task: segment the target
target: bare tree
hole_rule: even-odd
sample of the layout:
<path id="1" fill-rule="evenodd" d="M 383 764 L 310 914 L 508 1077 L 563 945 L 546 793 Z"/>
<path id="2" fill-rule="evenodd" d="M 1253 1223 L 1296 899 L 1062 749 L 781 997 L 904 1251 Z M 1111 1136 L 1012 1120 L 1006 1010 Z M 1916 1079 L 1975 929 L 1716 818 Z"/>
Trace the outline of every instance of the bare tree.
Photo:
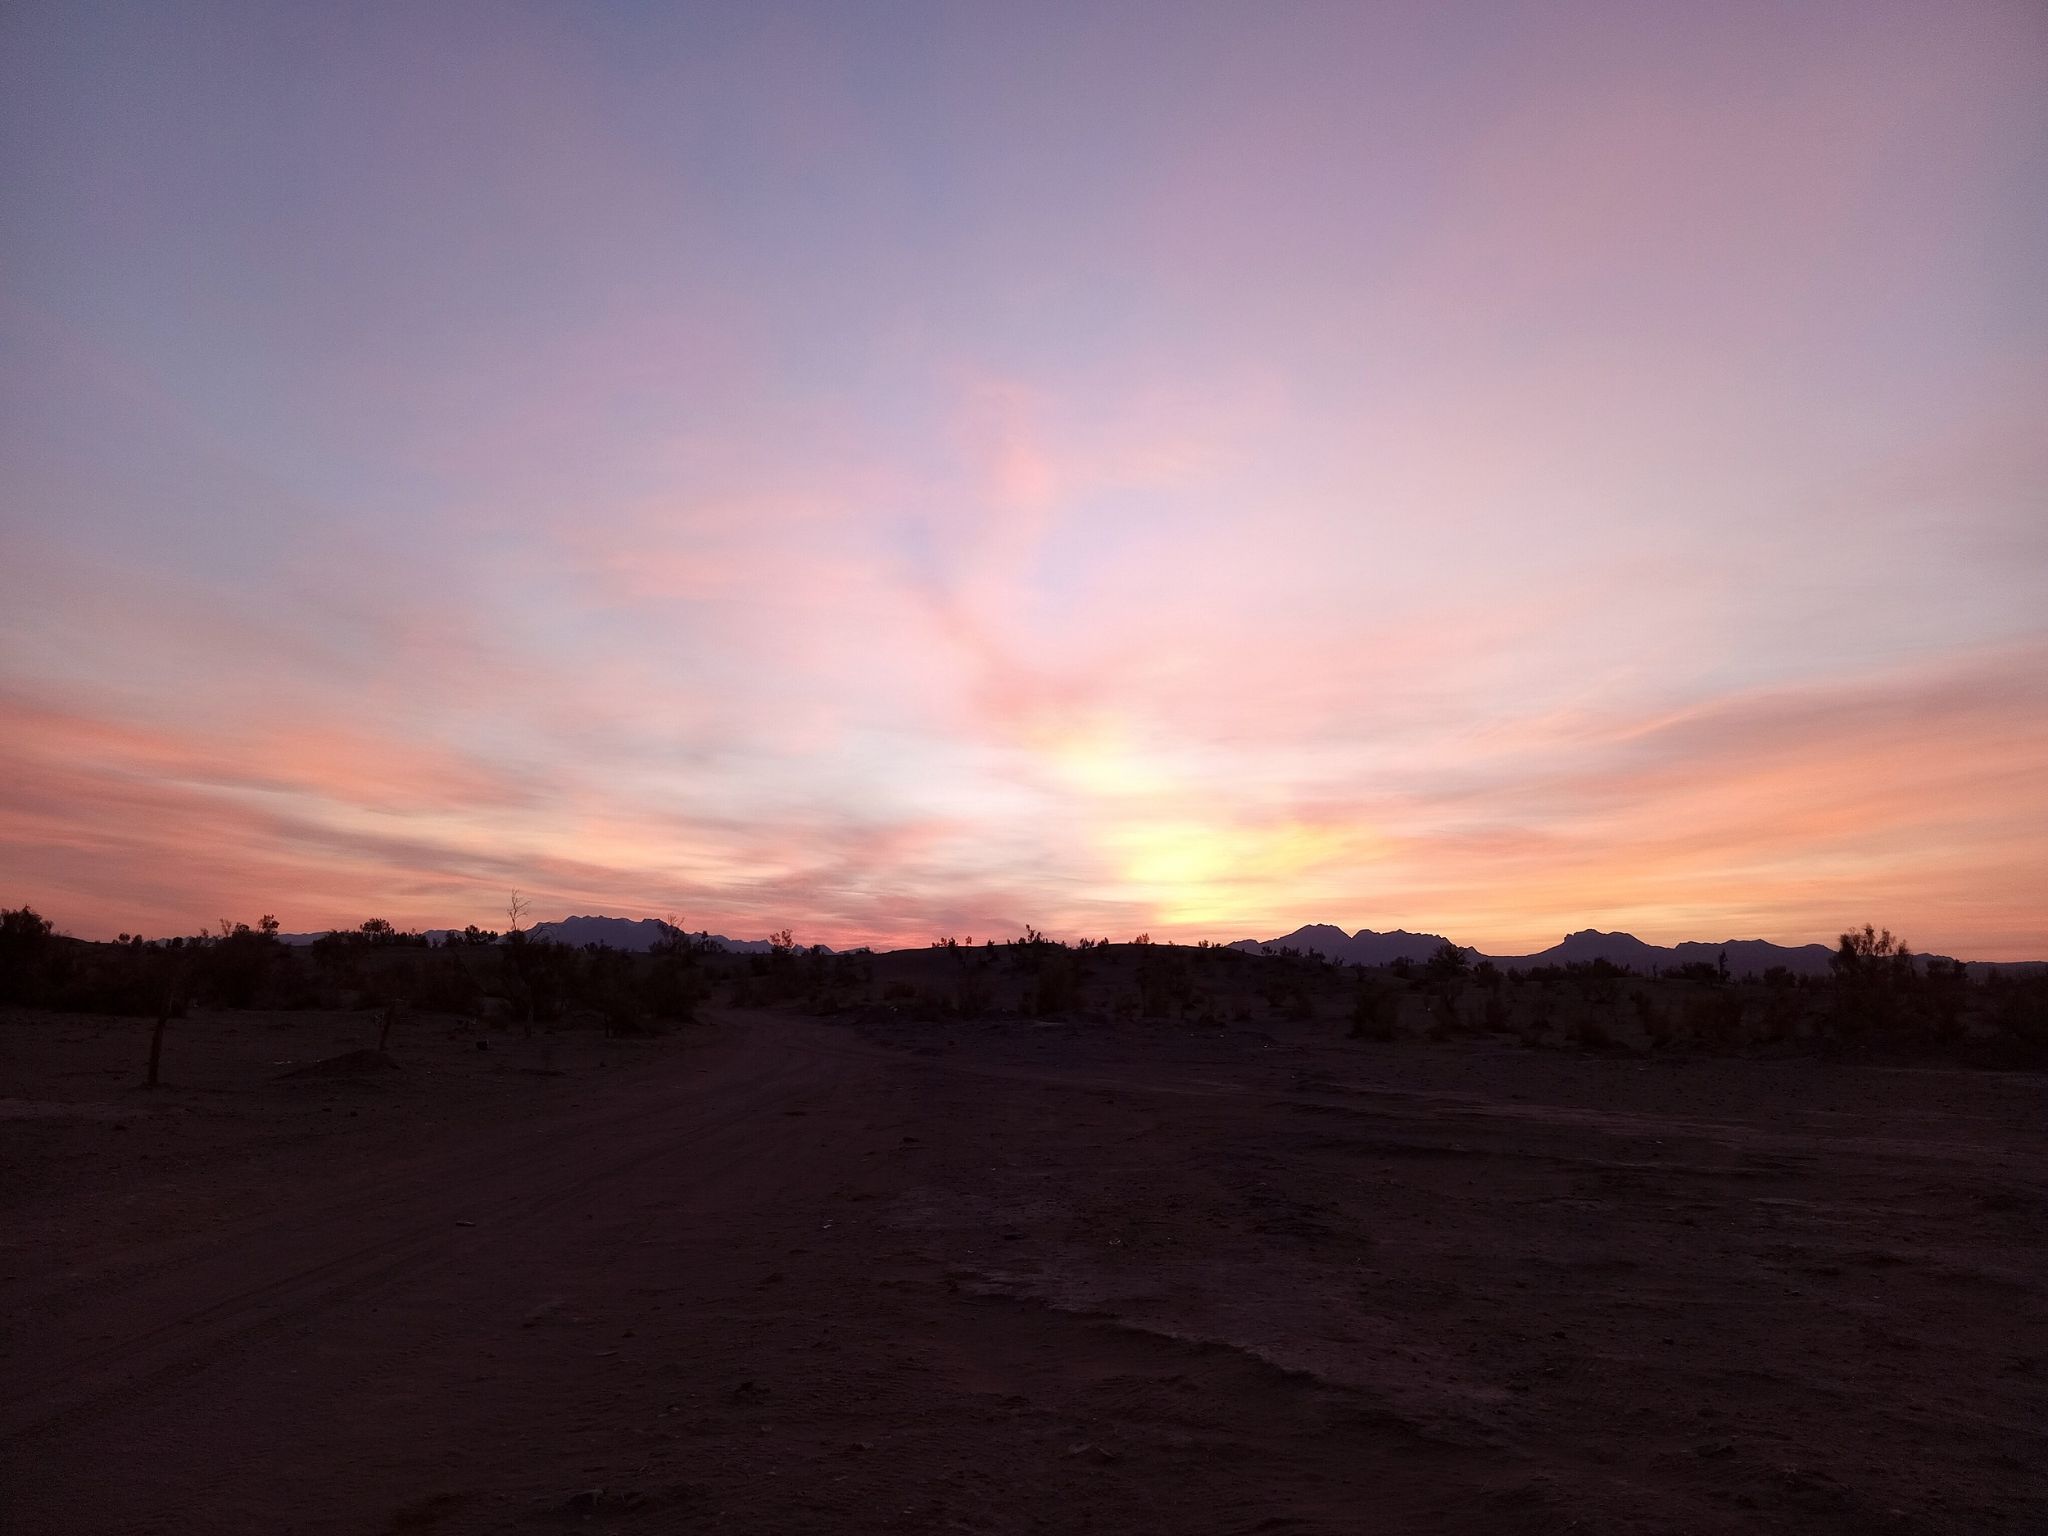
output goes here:
<path id="1" fill-rule="evenodd" d="M 530 904 L 515 887 L 510 894 L 507 908 L 508 928 L 505 939 L 509 949 L 505 962 L 511 968 L 516 988 L 516 998 L 522 1014 L 524 1038 L 531 1038 L 534 1020 L 533 979 L 530 973 L 531 954 L 528 949 L 524 921 L 530 909 Z"/>
<path id="2" fill-rule="evenodd" d="M 692 946 L 689 934 L 680 925 L 674 913 L 656 921 L 660 936 L 653 947 L 655 953 L 674 958 L 682 958 L 690 953 Z"/>

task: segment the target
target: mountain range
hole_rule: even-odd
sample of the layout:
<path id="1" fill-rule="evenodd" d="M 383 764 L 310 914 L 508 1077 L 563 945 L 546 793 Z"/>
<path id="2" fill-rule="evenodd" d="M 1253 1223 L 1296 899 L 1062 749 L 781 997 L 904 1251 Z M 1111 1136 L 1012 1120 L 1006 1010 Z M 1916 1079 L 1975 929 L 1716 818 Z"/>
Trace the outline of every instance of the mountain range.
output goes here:
<path id="1" fill-rule="evenodd" d="M 1603 960 L 1643 974 L 1673 970 L 1691 963 L 1718 964 L 1724 954 L 1732 976 L 1760 975 L 1775 965 L 1801 976 L 1827 976 L 1832 948 L 1821 944 L 1786 946 L 1762 940 L 1688 941 L 1668 946 L 1653 945 L 1627 933 L 1587 929 L 1572 933 L 1546 949 L 1523 955 L 1486 954 L 1471 946 L 1458 946 L 1471 961 L 1490 960 L 1502 968 L 1529 968 Z M 1423 963 L 1450 940 L 1441 934 L 1363 929 L 1351 933 L 1335 925 L 1317 922 L 1269 940 L 1242 939 L 1227 947 L 1255 954 L 1267 949 L 1313 950 L 1339 963 L 1384 966 L 1403 959 Z M 659 921 L 592 914 L 535 924 L 529 931 L 534 937 L 577 946 L 596 944 L 631 952 L 648 952 L 663 938 L 663 926 Z M 768 953 L 772 946 L 768 940 L 708 935 L 710 942 L 734 954 Z M 2001 971 L 2009 974 L 2048 969 L 2048 962 L 1969 962 L 1973 975 Z M 323 936 L 317 932 L 279 935 L 287 944 L 306 945 Z M 454 929 L 428 929 L 426 935 L 438 940 Z"/>
<path id="2" fill-rule="evenodd" d="M 1762 940 L 1688 941 L 1669 946 L 1652 945 L 1628 933 L 1587 929 L 1570 934 L 1548 949 L 1525 955 L 1489 955 L 1469 946 L 1458 946 L 1472 961 L 1491 960 L 1498 966 L 1522 969 L 1603 960 L 1645 974 L 1698 962 L 1717 965 L 1724 954 L 1732 976 L 1759 975 L 1777 965 L 1796 975 L 1823 976 L 1829 973 L 1832 948 L 1821 944 L 1786 946 Z M 1315 950 L 1335 961 L 1376 966 L 1404 959 L 1422 963 L 1450 940 L 1440 935 L 1363 929 L 1351 934 L 1332 924 L 1311 924 L 1272 940 L 1240 940 L 1229 947 L 1253 953 L 1284 948 Z M 1970 962 L 1973 973 L 2039 968 L 2040 962 Z"/>

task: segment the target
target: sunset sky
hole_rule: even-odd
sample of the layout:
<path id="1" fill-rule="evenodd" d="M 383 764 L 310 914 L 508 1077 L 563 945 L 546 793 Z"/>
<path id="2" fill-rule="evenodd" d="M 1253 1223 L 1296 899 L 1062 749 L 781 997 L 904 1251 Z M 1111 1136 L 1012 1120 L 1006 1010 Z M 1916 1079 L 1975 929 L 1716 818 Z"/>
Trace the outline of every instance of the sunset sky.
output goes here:
<path id="1" fill-rule="evenodd" d="M 10 5 L 0 21 L 0 615 L 0 895 L 89 938 L 277 914 L 286 926 L 499 923 L 514 885 L 536 914 L 666 915 L 732 936 L 893 945 L 953 934 L 1263 938 L 1309 921 L 1432 930 L 1505 954 L 1593 925 L 1652 938 L 1823 940 L 1867 919 L 1966 958 L 2048 958 L 2048 10 L 2036 3 L 1667 5 Z"/>

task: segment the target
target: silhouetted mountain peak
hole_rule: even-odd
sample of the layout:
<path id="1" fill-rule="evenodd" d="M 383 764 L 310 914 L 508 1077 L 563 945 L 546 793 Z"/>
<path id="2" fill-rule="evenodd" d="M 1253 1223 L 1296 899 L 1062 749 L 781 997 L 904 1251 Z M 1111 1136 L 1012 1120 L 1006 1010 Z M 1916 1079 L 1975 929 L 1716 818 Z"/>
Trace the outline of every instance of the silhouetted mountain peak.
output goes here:
<path id="1" fill-rule="evenodd" d="M 1759 974 L 1777 965 L 1799 974 L 1825 975 L 1832 950 L 1824 945 L 1783 946 L 1763 940 L 1687 941 L 1671 946 L 1653 945 L 1629 933 L 1590 927 L 1573 931 L 1548 949 L 1520 956 L 1486 955 L 1469 946 L 1459 946 L 1469 957 L 1491 959 L 1503 967 L 1529 967 L 1604 961 L 1646 973 L 1701 962 L 1719 964 L 1723 957 L 1734 975 Z M 1267 948 L 1314 949 L 1339 962 L 1383 966 L 1398 960 L 1425 961 L 1448 940 L 1439 935 L 1363 929 L 1347 938 L 1331 924 L 1312 924 L 1270 941 L 1242 940 L 1232 946 L 1255 953 Z"/>
<path id="2" fill-rule="evenodd" d="M 1381 933 L 1364 927 L 1351 934 L 1332 924 L 1310 924 L 1281 937 L 1265 941 L 1247 939 L 1235 942 L 1231 947 L 1256 953 L 1268 948 L 1279 949 L 1314 950 L 1331 959 L 1344 963 L 1383 965 L 1402 959 L 1424 961 L 1448 941 L 1441 936 L 1397 930 Z"/>

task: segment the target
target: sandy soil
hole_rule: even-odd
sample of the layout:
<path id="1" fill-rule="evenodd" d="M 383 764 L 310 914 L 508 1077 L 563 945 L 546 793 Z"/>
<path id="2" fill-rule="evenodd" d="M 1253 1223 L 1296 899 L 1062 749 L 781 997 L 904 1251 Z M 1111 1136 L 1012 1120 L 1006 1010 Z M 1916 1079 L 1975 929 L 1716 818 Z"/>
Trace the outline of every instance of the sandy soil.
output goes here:
<path id="1" fill-rule="evenodd" d="M 2048 1084 L 2033 1076 L 1780 1062 L 1601 1059 L 1470 1043 L 1365 1045 L 1310 1034 L 1093 1026 L 861 1024 L 731 1012 L 663 1041 L 521 1040 L 421 1022 L 393 1044 L 403 1069 L 336 1078 L 287 1075 L 308 1061 L 374 1043 L 361 1016 L 223 1015 L 174 1023 L 164 1090 L 135 1090 L 147 1025 L 23 1015 L 0 1020 L 0 1483 L 15 1530 L 96 1532 L 941 1531 L 2027 1532 L 2048 1529 Z"/>

